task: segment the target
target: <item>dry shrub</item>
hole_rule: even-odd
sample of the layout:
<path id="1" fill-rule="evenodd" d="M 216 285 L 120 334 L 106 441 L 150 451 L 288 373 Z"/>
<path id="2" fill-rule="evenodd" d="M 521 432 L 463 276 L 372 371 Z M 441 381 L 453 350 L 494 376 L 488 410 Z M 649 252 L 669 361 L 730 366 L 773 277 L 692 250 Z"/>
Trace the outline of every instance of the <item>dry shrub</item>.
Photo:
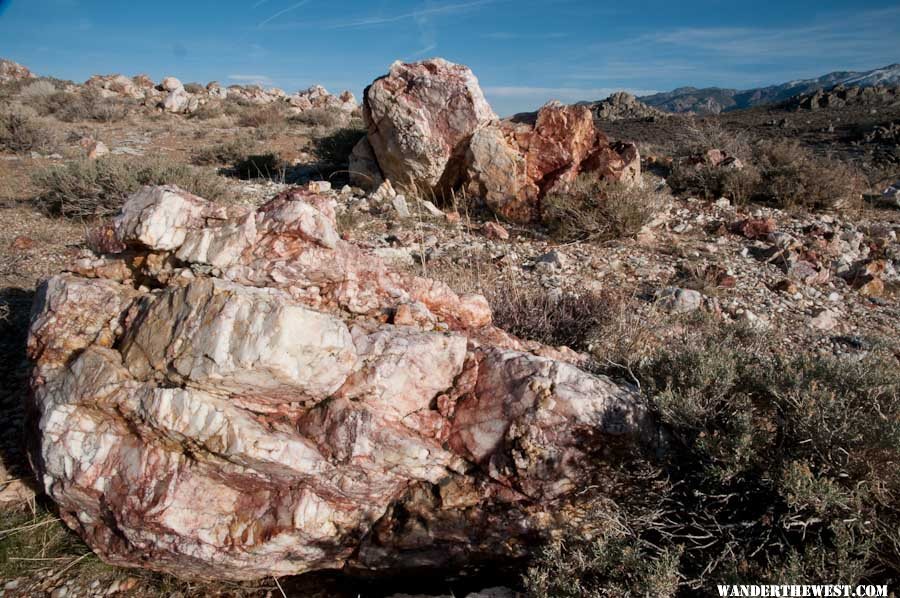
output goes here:
<path id="1" fill-rule="evenodd" d="M 286 114 L 284 106 L 280 103 L 273 103 L 262 106 L 254 106 L 246 109 L 238 116 L 238 125 L 242 127 L 263 128 L 272 127 L 282 125 L 286 122 Z"/>
<path id="2" fill-rule="evenodd" d="M 562 549 L 554 545 L 536 557 L 525 583 L 535 595 L 606 596 L 604 587 L 618 588 L 612 595 L 648 595 L 646 583 L 680 579 L 681 595 L 714 594 L 716 584 L 754 580 L 760 583 L 821 583 L 824 578 L 840 584 L 884 583 L 900 576 L 900 469 L 900 370 L 890 348 L 880 346 L 852 360 L 800 353 L 785 354 L 768 336 L 694 315 L 682 332 L 648 356 L 607 372 L 637 381 L 661 425 L 664 450 L 656 455 L 638 455 L 620 467 L 623 485 L 639 489 L 644 503 L 621 499 L 605 490 L 596 498 L 595 521 L 579 521 L 581 528 L 619 529 L 621 534 L 601 538 L 598 546 L 573 529 Z M 659 467 L 651 484 L 635 472 L 650 472 Z"/>
<path id="3" fill-rule="evenodd" d="M 209 101 L 187 115 L 187 119 L 210 121 L 226 116 L 225 105 L 221 102 L 213 101 Z"/>
<path id="4" fill-rule="evenodd" d="M 693 164 L 683 159 L 674 161 L 667 180 L 668 184 L 676 191 L 693 193 L 707 199 L 725 197 L 737 204 L 745 204 L 757 195 L 761 181 L 760 172 L 751 164 L 745 163 L 743 168 L 739 169 L 699 164 Z"/>
<path id="5" fill-rule="evenodd" d="M 252 139 L 245 137 L 236 137 L 223 142 L 197 150 L 192 157 L 192 163 L 196 165 L 217 165 L 236 164 L 247 156 L 248 150 L 256 144 Z"/>
<path id="6" fill-rule="evenodd" d="M 44 79 L 40 79 L 31 83 L 22 89 L 20 93 L 20 97 L 29 101 L 30 102 L 36 100 L 34 99 L 45 97 L 56 93 L 58 89 L 56 85 L 52 80 Z"/>
<path id="7" fill-rule="evenodd" d="M 330 165 L 347 167 L 349 163 L 349 157 L 354 147 L 366 134 L 365 128 L 357 127 L 345 127 L 314 140 L 314 150 L 316 155 L 321 162 Z"/>
<path id="8" fill-rule="evenodd" d="M 759 198 L 786 209 L 800 208 L 808 210 L 816 210 L 857 207 L 866 183 L 861 175 L 852 167 L 844 162 L 817 156 L 810 150 L 793 141 L 762 142 L 757 148 L 756 159 L 761 175 L 761 181 L 757 191 Z"/>
<path id="9" fill-rule="evenodd" d="M 653 192 L 638 186 L 604 182 L 584 175 L 577 179 L 567 193 L 550 193 L 542 200 L 542 221 L 556 238 L 563 241 L 590 240 L 602 241 L 627 237 L 635 234 L 648 222 L 659 208 L 659 200 Z"/>
<path id="10" fill-rule="evenodd" d="M 669 185 L 676 191 L 694 193 L 706 198 L 726 197 L 738 204 L 753 200 L 771 203 L 781 208 L 815 210 L 857 207 L 866 182 L 860 173 L 846 163 L 816 155 L 796 141 L 784 140 L 775 142 L 765 141 L 751 147 L 743 134 L 731 132 L 718 125 L 701 121 L 687 127 L 681 138 L 680 157 L 675 160 L 668 178 Z M 692 163 L 688 158 L 701 156 L 710 149 L 723 150 L 728 156 L 738 158 L 745 165 L 739 169 Z"/>
<path id="11" fill-rule="evenodd" d="M 477 252 L 456 262 L 431 262 L 421 274 L 445 283 L 459 293 L 478 293 L 485 296 L 492 308 L 494 324 L 516 336 L 554 346 L 566 346 L 586 351 L 594 340 L 615 324 L 623 312 L 625 296 L 612 292 L 584 292 L 576 294 L 555 289 L 548 289 L 531 282 L 509 276 L 497 268 L 488 253 Z"/>
<path id="12" fill-rule="evenodd" d="M 315 126 L 327 129 L 332 129 L 346 124 L 348 120 L 347 115 L 339 109 L 319 108 L 310 108 L 290 117 L 291 122 L 309 126 Z"/>
<path id="13" fill-rule="evenodd" d="M 246 156 L 238 160 L 233 166 L 229 172 L 232 175 L 244 180 L 263 179 L 284 180 L 288 166 L 286 162 L 277 154 L 273 153 L 266 153 L 268 154 Z"/>
<path id="14" fill-rule="evenodd" d="M 567 346 L 579 350 L 585 350 L 596 335 L 612 321 L 618 310 L 619 297 L 611 293 L 587 292 L 576 294 L 547 289 L 541 286 L 505 280 L 502 284 L 493 285 L 482 290 L 493 310 L 495 325 L 517 336 L 552 346 Z"/>
<path id="15" fill-rule="evenodd" d="M 16 153 L 24 153 L 34 151 L 44 151 L 51 148 L 55 139 L 53 131 L 39 120 L 30 116 L 23 111 L 10 110 L 0 113 L 0 149 Z"/>
<path id="16" fill-rule="evenodd" d="M 77 122 L 92 121 L 106 123 L 117 122 L 123 120 L 127 117 L 130 110 L 138 107 L 138 103 L 134 100 L 128 100 L 120 98 L 104 98 L 96 90 L 83 90 L 77 93 L 58 92 L 43 97 L 40 102 L 36 103 L 35 109 L 44 115 L 52 115 L 64 122 Z"/>
<path id="17" fill-rule="evenodd" d="M 746 134 L 727 130 L 715 121 L 695 120 L 687 123 L 677 137 L 678 149 L 667 180 L 670 186 L 677 191 L 694 193 L 706 198 L 726 197 L 738 204 L 746 203 L 756 194 L 759 183 L 759 172 L 751 164 L 753 149 Z M 739 169 L 692 163 L 690 159 L 705 155 L 706 152 L 715 149 L 722 151 L 729 157 L 734 157 L 741 161 L 745 167 Z"/>
<path id="18" fill-rule="evenodd" d="M 621 532 L 608 533 L 593 541 L 558 541 L 543 547 L 527 571 L 525 581 L 529 596 L 536 598 L 610 598 L 624 596 L 640 596 L 663 598 L 675 596 L 679 587 L 678 568 L 679 551 L 668 550 L 659 555 L 655 555 L 637 540 Z"/>
<path id="19" fill-rule="evenodd" d="M 203 85 L 194 82 L 190 82 L 183 85 L 184 89 L 189 93 L 196 95 L 203 95 L 206 93 L 206 89 Z"/>
<path id="20" fill-rule="evenodd" d="M 192 167 L 163 157 L 138 159 L 115 156 L 108 156 L 100 159 L 72 161 L 60 166 L 54 166 L 35 172 L 32 176 L 33 182 L 40 191 L 35 200 L 37 205 L 47 213 L 69 217 L 91 217 L 107 215 L 116 211 L 128 196 L 146 185 L 176 185 L 189 192 L 209 200 L 222 200 L 228 197 L 227 183 L 221 178 L 209 171 Z"/>
<path id="21" fill-rule="evenodd" d="M 688 156 L 701 155 L 710 149 L 719 149 L 729 156 L 745 161 L 751 158 L 753 151 L 749 138 L 745 133 L 728 130 L 715 120 L 687 120 L 676 138 L 678 146 L 676 156 Z"/>

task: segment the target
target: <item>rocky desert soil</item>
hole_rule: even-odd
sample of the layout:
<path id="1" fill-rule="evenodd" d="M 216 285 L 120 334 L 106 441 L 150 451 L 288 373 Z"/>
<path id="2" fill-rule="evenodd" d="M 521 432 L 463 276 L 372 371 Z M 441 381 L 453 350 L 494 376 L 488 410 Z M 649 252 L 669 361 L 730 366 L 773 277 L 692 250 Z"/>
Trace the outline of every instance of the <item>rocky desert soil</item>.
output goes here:
<path id="1" fill-rule="evenodd" d="M 336 571 L 254 582 L 185 582 L 169 574 L 107 566 L 61 521 L 53 503 L 42 493 L 27 459 L 26 402 L 31 364 L 25 354 L 31 307 L 40 281 L 68 269 L 93 248 L 121 201 L 113 198 L 91 215 L 47 199 L 64 184 L 46 174 L 69 168 L 116 162 L 128 171 L 154 160 L 183 169 L 217 194 L 207 198 L 235 210 L 254 210 L 296 186 L 334 201 L 340 238 L 381 259 L 399 273 L 444 281 L 457 293 L 484 293 L 494 310 L 495 324 L 518 337 L 552 346 L 567 345 L 599 368 L 634 363 L 704 323 L 743 326 L 764 337 L 781 352 L 859 360 L 876 349 L 892 352 L 900 368 L 900 181 L 900 106 L 895 99 L 825 101 L 821 98 L 700 118 L 662 113 L 621 95 L 593 111 L 593 124 L 609 137 L 607 160 L 628 161 L 626 151 L 615 144 L 636 144 L 642 174 L 636 182 L 645 214 L 637 226 L 619 235 L 558 235 L 551 223 L 533 217 L 542 189 L 511 198 L 489 198 L 497 173 L 475 161 L 459 194 L 440 194 L 445 172 L 428 163 L 417 178 L 428 183 L 420 193 L 351 176 L 350 152 L 366 134 L 362 111 L 354 98 L 314 89 L 291 96 L 278 91 L 229 90 L 226 99 L 218 86 L 189 87 L 168 79 L 158 86 L 115 76 L 78 85 L 8 72 L 0 90 L 0 111 L 21 115 L 42 139 L 16 149 L 12 142 L 0 151 L 0 381 L 2 547 L 1 596 L 367 596 L 423 592 L 459 596 L 497 586 L 511 589 L 484 591 L 480 596 L 511 596 L 523 589 L 519 569 L 482 566 L 457 575 L 396 578 L 345 576 Z M 859 197 L 822 208 L 731 197 L 671 183 L 678 161 L 717 168 L 721 158 L 695 154 L 698 137 L 711 130 L 747 145 L 788 141 L 815 156 L 849 165 L 860 178 Z M 508 159 L 532 165 L 536 160 L 515 145 L 532 133 L 533 124 L 510 121 L 488 132 L 485 143 L 511 148 Z M 576 310 L 567 330 L 540 320 L 558 306 L 587 296 L 598 305 L 592 312 Z M 87 181 L 66 180 L 65 189 L 76 196 L 95 197 L 105 174 L 94 175 Z M 88 96 L 116 114 L 98 115 L 95 109 L 63 116 L 65 106 Z M 491 121 L 490 107 L 475 106 L 471 119 Z M 571 166 L 574 176 L 588 170 L 588 158 Z M 631 384 L 627 367 L 619 370 L 621 382 Z M 390 143 L 368 136 L 373 146 Z"/>

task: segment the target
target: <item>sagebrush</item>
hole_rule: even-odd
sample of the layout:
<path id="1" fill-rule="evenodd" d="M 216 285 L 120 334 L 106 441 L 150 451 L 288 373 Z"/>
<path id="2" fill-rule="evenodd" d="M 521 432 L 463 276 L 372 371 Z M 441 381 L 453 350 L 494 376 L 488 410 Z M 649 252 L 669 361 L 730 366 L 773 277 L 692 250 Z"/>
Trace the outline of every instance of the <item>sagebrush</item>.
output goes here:
<path id="1" fill-rule="evenodd" d="M 92 217 L 106 215 L 117 211 L 127 197 L 145 185 L 176 185 L 189 192 L 209 200 L 220 200 L 228 198 L 227 183 L 214 173 L 161 157 L 155 158 L 135 159 L 116 156 L 110 156 L 95 160 L 84 159 L 42 169 L 32 175 L 33 182 L 40 191 L 35 201 L 39 207 L 48 213 L 70 217 Z"/>

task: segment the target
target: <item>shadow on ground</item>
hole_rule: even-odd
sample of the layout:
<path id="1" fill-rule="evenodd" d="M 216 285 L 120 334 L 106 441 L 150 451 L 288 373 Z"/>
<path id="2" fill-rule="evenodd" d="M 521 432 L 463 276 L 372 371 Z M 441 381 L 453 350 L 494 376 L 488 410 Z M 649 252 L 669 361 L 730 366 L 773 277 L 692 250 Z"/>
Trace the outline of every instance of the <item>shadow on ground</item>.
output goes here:
<path id="1" fill-rule="evenodd" d="M 34 290 L 11 287 L 0 289 L 0 427 L 4 432 L 0 437 L 0 460 L 12 478 L 27 480 L 30 486 L 34 484 L 33 476 L 24 451 L 24 404 L 26 398 L 28 369 L 25 354 L 25 350 L 31 305 L 34 297 Z"/>

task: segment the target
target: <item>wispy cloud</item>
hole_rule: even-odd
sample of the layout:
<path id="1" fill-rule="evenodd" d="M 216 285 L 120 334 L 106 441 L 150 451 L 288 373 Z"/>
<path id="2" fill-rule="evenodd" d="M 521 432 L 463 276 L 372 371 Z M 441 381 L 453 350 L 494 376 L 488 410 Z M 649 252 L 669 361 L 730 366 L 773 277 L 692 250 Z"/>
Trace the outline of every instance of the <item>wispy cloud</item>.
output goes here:
<path id="1" fill-rule="evenodd" d="M 230 74 L 227 78 L 232 81 L 245 84 L 268 85 L 272 85 L 273 83 L 272 79 L 267 75 L 251 74 Z"/>
<path id="2" fill-rule="evenodd" d="M 543 40 L 564 39 L 569 35 L 561 32 L 551 32 L 539 34 L 529 33 L 521 33 L 505 31 L 483 33 L 482 38 L 500 41 L 527 40 Z"/>
<path id="3" fill-rule="evenodd" d="M 258 1 L 254 3 L 253 8 L 258 8 L 270 1 L 268 0 L 258 0 Z"/>
<path id="4" fill-rule="evenodd" d="M 331 24 L 328 28 L 337 29 L 368 27 L 399 22 L 404 20 L 413 19 L 437 15 L 459 13 L 496 2 L 496 0 L 475 0 L 468 2 L 433 6 L 409 12 L 391 15 L 384 15 L 365 17 Z"/>
<path id="5" fill-rule="evenodd" d="M 865 11 L 850 14 L 832 15 L 807 25 L 778 28 L 741 27 L 681 28 L 644 34 L 631 41 L 636 44 L 655 44 L 706 53 L 714 53 L 720 57 L 757 62 L 764 59 L 839 57 L 845 59 L 863 58 L 892 49 L 896 53 L 897 36 L 900 32 L 900 6 L 881 10 Z"/>
<path id="6" fill-rule="evenodd" d="M 302 0 L 288 7 L 277 12 L 259 23 L 257 27 L 262 27 L 280 17 L 284 16 L 284 15 L 300 8 L 305 5 L 309 3 L 310 0 Z"/>
<path id="7" fill-rule="evenodd" d="M 409 55 L 407 58 L 412 59 L 421 58 L 437 49 L 437 43 L 431 43 Z"/>

